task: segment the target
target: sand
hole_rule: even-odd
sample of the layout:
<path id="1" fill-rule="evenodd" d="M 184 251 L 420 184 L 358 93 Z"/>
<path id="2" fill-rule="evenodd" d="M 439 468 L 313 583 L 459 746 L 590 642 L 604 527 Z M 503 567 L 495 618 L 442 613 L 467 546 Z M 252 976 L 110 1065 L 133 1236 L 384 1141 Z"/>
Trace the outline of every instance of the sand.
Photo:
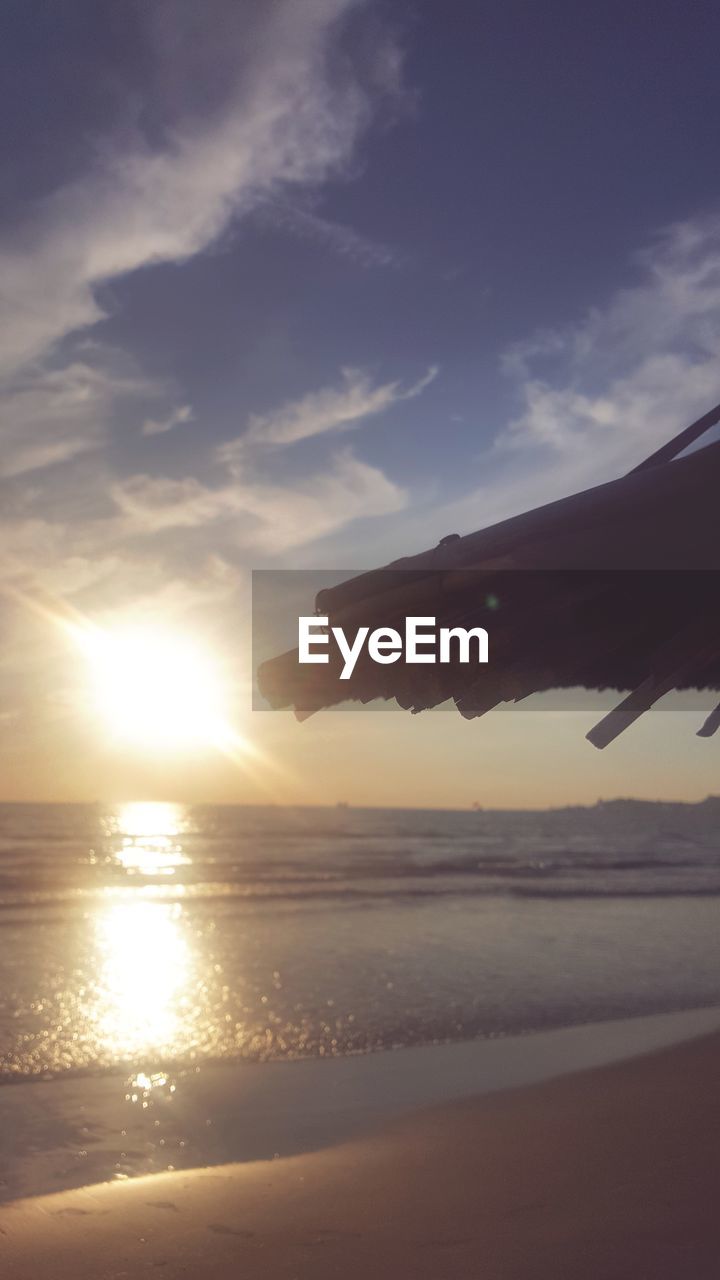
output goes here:
<path id="1" fill-rule="evenodd" d="M 134 1276 L 331 1280 L 576 1280 L 716 1280 L 720 1272 L 720 1088 L 720 1034 L 635 1059 L 520 1089 L 416 1113 L 373 1136 L 317 1152 L 283 1159 L 156 1176 L 15 1202 L 0 1208 L 0 1272 L 12 1280 L 104 1280 Z"/>
<path id="2" fill-rule="evenodd" d="M 619 1061 L 720 1030 L 720 1008 L 713 1008 L 652 1015 L 511 1036 L 331 1058 L 259 1063 L 227 1062 L 164 1072 L 165 1085 L 146 1094 L 122 1072 L 21 1083 L 0 1088 L 0 1201 L 17 1200 L 126 1177 L 164 1172 L 170 1165 L 179 1170 L 291 1156 L 355 1139 L 394 1121 L 403 1114 L 510 1088 L 525 1087 L 566 1074 Z"/>

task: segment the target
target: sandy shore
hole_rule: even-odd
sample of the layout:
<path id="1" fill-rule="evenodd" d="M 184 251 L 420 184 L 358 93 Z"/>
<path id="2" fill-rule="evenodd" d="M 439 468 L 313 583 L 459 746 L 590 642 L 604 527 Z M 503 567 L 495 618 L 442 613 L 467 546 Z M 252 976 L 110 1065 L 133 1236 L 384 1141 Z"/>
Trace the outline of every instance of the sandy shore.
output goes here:
<path id="1" fill-rule="evenodd" d="M 720 1272 L 720 1217 L 716 1198 L 720 1179 L 720 1034 L 674 1048 L 524 1089 L 417 1113 L 374 1136 L 318 1152 L 279 1160 L 143 1178 L 9 1204 L 0 1209 L 1 1272 L 14 1280 L 105 1280 L 151 1274 L 165 1277 L 256 1277 L 260 1280 L 402 1279 L 425 1280 L 715 1280 Z"/>
<path id="2" fill-rule="evenodd" d="M 109 1181 L 165 1172 L 170 1165 L 177 1171 L 294 1156 L 360 1138 L 410 1113 L 507 1089 L 525 1087 L 585 1069 L 599 1067 L 720 1031 L 720 1008 L 711 1008 L 653 1015 L 496 1038 L 409 1048 L 391 1052 L 263 1063 L 233 1062 L 161 1071 L 162 1086 L 143 1091 L 126 1072 L 61 1078 L 0 1087 L 0 1203 Z"/>

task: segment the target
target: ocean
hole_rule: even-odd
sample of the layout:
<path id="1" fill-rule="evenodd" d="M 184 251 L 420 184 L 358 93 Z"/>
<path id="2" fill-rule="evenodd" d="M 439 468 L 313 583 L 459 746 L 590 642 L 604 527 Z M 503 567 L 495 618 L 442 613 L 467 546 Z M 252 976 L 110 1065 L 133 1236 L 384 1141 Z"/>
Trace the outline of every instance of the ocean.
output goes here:
<path id="1" fill-rule="evenodd" d="M 720 798 L 693 805 L 622 801 L 545 812 L 247 808 L 138 803 L 116 806 L 0 805 L 0 1081 L 54 1080 L 120 1072 L 137 1079 L 217 1063 L 337 1057 L 396 1048 L 505 1036 L 625 1017 L 720 1004 Z"/>

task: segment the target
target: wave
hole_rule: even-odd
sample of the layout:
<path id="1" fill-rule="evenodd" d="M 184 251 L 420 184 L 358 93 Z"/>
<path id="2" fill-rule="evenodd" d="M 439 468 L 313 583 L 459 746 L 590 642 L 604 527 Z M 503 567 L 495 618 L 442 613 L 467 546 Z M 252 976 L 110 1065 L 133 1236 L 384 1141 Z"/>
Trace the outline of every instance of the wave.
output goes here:
<path id="1" fill-rule="evenodd" d="M 711 896 L 720 893 L 720 800 L 693 806 L 616 802 L 585 810 L 578 808 L 536 813 L 504 811 L 423 813 L 410 811 L 195 808 L 183 810 L 175 828 L 162 831 L 165 806 L 155 807 L 162 821 L 143 835 L 124 832 L 121 816 L 96 806 L 0 806 L 0 918 L 17 917 L 24 909 L 60 913 L 93 904 L 141 896 L 160 901 L 304 902 L 413 901 L 450 896 L 597 897 Z"/>
<path id="2" fill-rule="evenodd" d="M 183 904 L 194 909 L 226 903 L 234 908 L 291 905 L 295 907 L 332 904 L 341 907 L 383 904 L 396 906 L 456 897 L 466 899 L 498 898 L 531 899 L 552 901 L 625 899 L 708 898 L 720 897 L 720 883 L 705 886 L 676 884 L 610 886 L 577 884 L 569 885 L 528 884 L 484 885 L 403 886 L 389 892 L 386 886 L 377 889 L 345 886 L 332 890 L 318 888 L 292 892 L 282 889 L 240 888 L 236 886 L 204 886 L 201 892 L 187 894 L 172 890 L 153 896 L 151 901 L 163 905 Z M 13 900 L 0 900 L 0 927 L 36 926 L 40 915 L 44 923 L 64 923 L 71 914 L 86 914 L 89 906 L 102 907 L 127 904 L 138 899 L 135 891 L 109 897 L 101 892 L 45 899 L 36 897 Z"/>

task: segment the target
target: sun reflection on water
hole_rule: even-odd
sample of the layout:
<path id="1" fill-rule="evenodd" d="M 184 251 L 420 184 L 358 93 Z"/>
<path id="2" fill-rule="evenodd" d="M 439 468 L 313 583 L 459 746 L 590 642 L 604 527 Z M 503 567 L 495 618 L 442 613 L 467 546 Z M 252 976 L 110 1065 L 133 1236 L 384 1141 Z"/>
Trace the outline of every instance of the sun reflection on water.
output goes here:
<path id="1" fill-rule="evenodd" d="M 130 875 L 160 876 L 173 877 L 179 867 L 190 865 L 190 860 L 184 850 L 181 838 L 187 826 L 181 806 L 169 803 L 153 802 L 136 802 L 123 805 L 111 822 L 109 834 L 116 840 L 114 852 L 117 863 Z"/>
<path id="2" fill-rule="evenodd" d="M 92 1020 L 105 1057 L 135 1062 L 140 1093 L 146 1097 L 149 1088 L 140 1068 L 153 1058 L 158 1059 L 181 1051 L 187 1039 L 188 994 L 196 977 L 197 961 L 182 903 L 159 900 L 153 878 L 172 875 L 191 862 L 182 845 L 190 824 L 185 807 L 156 801 L 124 804 L 105 820 L 105 834 L 109 844 L 109 855 L 117 869 L 136 880 L 130 898 L 124 890 L 119 900 L 117 884 L 109 885 L 93 920 L 96 967 Z M 152 1074 L 151 1088 L 161 1087 L 160 1076 Z"/>
<path id="3" fill-rule="evenodd" d="M 181 905 L 142 901 L 137 903 L 116 904 L 100 912 L 95 920 L 99 966 L 96 1009 L 97 1029 L 105 1048 L 120 1059 L 150 1052 L 169 1053 L 177 1043 L 183 1022 L 183 1005 L 192 966 L 190 950 L 184 933 Z"/>
<path id="4" fill-rule="evenodd" d="M 119 807 L 116 818 L 117 828 L 130 837 L 150 838 L 161 836 L 178 835 L 186 826 L 182 806 L 169 802 L 147 801 L 149 802 L 129 802 Z"/>

